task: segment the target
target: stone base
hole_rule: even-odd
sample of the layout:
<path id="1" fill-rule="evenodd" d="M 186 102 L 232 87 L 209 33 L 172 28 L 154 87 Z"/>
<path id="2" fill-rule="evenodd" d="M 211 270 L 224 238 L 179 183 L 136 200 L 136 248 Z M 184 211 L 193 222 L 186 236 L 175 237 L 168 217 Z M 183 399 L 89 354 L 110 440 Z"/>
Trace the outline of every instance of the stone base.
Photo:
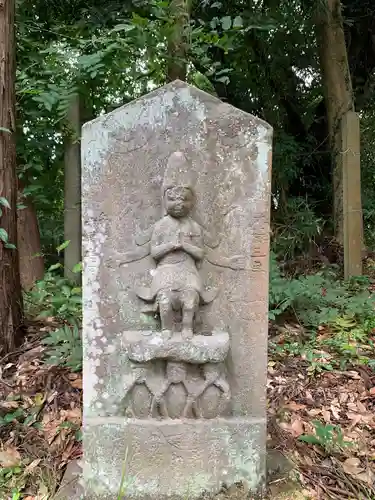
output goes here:
<path id="1" fill-rule="evenodd" d="M 68 464 L 67 468 L 63 477 L 61 485 L 57 493 L 53 500 L 81 500 L 84 496 L 84 491 L 82 483 L 82 469 L 81 460 L 74 460 Z"/>
<path id="2" fill-rule="evenodd" d="M 92 500 L 117 500 L 120 490 L 121 478 L 124 477 L 123 497 L 129 499 L 156 500 L 171 500 L 198 499 L 204 494 L 217 494 L 224 486 L 228 487 L 238 483 L 244 484 L 245 489 L 254 493 L 262 491 L 265 485 L 266 467 L 266 420 L 245 419 L 185 420 L 155 421 L 157 420 L 144 421 L 114 417 L 108 418 L 94 418 L 85 422 L 84 435 L 85 460 L 84 464 L 85 498 Z"/>

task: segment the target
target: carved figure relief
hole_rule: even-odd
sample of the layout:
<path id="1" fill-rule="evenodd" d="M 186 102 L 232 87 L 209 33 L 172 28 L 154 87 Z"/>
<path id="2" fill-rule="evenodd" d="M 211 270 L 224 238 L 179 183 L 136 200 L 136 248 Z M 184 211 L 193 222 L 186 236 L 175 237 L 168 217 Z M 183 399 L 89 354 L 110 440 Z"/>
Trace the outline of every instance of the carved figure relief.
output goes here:
<path id="1" fill-rule="evenodd" d="M 178 361 L 169 360 L 163 363 L 159 360 L 135 366 L 134 380 L 128 389 L 125 399 L 125 414 L 129 417 L 144 419 L 151 418 L 168 419 L 187 418 L 208 419 L 227 414 L 231 395 L 230 388 L 226 376 L 224 363 L 208 363 L 201 365 L 194 365 Z"/>
<path id="2" fill-rule="evenodd" d="M 160 315 L 162 335 L 168 340 L 176 332 L 175 323 L 175 314 L 179 312 L 181 319 L 181 331 L 183 339 L 191 339 L 194 333 L 194 322 L 199 306 L 213 301 L 217 292 L 213 290 L 209 291 L 205 289 L 200 272 L 201 262 L 205 259 L 214 265 L 234 269 L 242 269 L 244 264 L 242 256 L 224 257 L 218 249 L 218 242 L 213 243 L 213 238 L 190 216 L 195 200 L 195 193 L 191 175 L 191 168 L 182 152 L 174 152 L 169 159 L 163 182 L 162 196 L 165 214 L 150 230 L 136 238 L 137 248 L 123 255 L 122 263 L 128 263 L 143 259 L 149 255 L 154 259 L 156 266 L 150 288 L 141 287 L 136 290 L 137 296 L 149 305 L 149 310 Z"/>
<path id="3" fill-rule="evenodd" d="M 157 407 L 160 401 L 159 393 L 164 381 L 164 367 L 162 362 L 157 359 L 149 363 L 138 363 L 133 366 L 133 381 L 127 389 L 124 400 L 126 411 L 126 416 L 140 418 L 152 418 L 158 416 Z M 162 415 L 167 415 L 166 411 L 162 411 Z"/>
<path id="4" fill-rule="evenodd" d="M 181 418 L 209 419 L 230 413 L 229 405 L 231 396 L 225 365 L 225 360 L 230 347 L 228 332 L 224 335 L 212 332 L 211 337 L 212 341 L 208 342 L 195 331 L 195 319 L 200 306 L 212 302 L 218 291 L 205 289 L 200 269 L 204 258 L 214 265 L 234 269 L 244 269 L 244 259 L 240 256 L 225 257 L 219 249 L 220 238 L 214 239 L 192 216 L 195 200 L 194 184 L 191 177 L 192 170 L 183 153 L 175 152 L 170 156 L 163 180 L 162 195 L 164 215 L 143 234 L 137 235 L 136 240 L 137 247 L 121 256 L 120 263 L 129 263 L 151 256 L 155 263 L 150 286 L 136 288 L 136 294 L 147 306 L 146 311 L 160 314 L 161 332 L 155 332 L 150 341 L 142 339 L 142 332 L 135 332 L 136 343 L 129 347 L 128 355 L 134 364 L 133 381 L 126 389 L 122 407 L 127 417 L 138 418 L 176 419 Z"/>

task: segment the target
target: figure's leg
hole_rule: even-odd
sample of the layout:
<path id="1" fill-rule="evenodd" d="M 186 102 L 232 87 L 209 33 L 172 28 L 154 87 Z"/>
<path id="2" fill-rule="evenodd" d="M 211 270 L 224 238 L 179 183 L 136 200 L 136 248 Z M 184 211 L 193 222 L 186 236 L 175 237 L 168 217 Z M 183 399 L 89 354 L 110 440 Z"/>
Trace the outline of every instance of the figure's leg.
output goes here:
<path id="1" fill-rule="evenodd" d="M 194 398 L 193 397 L 189 395 L 187 398 L 186 402 L 182 415 L 183 418 L 189 418 L 190 414 L 191 415 L 194 402 Z"/>
<path id="2" fill-rule="evenodd" d="M 166 380 L 154 395 L 152 403 L 152 415 L 154 415 L 156 409 L 158 409 L 161 417 L 168 418 L 169 418 L 169 416 L 166 405 L 164 400 L 164 396 L 168 389 L 170 385 L 170 381 Z"/>
<path id="3" fill-rule="evenodd" d="M 193 289 L 189 289 L 183 291 L 181 295 L 182 309 L 182 336 L 186 339 L 193 338 L 193 324 L 195 315 L 198 308 L 199 302 L 199 295 L 197 291 Z"/>
<path id="4" fill-rule="evenodd" d="M 161 322 L 162 335 L 168 340 L 172 335 L 174 316 L 172 305 L 172 292 L 167 291 L 163 290 L 158 293 L 157 299 L 158 303 Z"/>
<path id="5" fill-rule="evenodd" d="M 167 407 L 165 402 L 164 397 L 162 397 L 159 403 L 159 407 L 161 416 L 164 418 L 170 418 L 169 415 Z"/>

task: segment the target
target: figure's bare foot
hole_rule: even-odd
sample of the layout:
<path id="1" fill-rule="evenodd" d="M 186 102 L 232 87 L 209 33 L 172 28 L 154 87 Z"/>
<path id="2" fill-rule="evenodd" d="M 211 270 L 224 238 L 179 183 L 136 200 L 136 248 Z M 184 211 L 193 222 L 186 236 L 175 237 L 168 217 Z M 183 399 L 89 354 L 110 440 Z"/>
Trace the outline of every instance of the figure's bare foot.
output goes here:
<path id="1" fill-rule="evenodd" d="M 167 329 L 163 329 L 161 333 L 161 336 L 166 340 L 167 340 L 171 339 L 172 335 L 172 331 Z"/>
<path id="2" fill-rule="evenodd" d="M 192 329 L 186 328 L 185 327 L 182 331 L 182 338 L 186 340 L 188 340 L 193 338 L 193 333 Z"/>

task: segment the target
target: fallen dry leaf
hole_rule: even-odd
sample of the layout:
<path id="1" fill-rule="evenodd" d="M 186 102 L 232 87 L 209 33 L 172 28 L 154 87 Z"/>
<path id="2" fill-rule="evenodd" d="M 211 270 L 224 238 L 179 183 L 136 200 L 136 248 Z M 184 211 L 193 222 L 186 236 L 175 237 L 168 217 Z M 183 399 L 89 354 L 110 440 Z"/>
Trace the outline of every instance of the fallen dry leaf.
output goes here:
<path id="1" fill-rule="evenodd" d="M 348 418 L 354 422 L 351 426 L 352 427 L 357 424 L 361 422 L 369 425 L 369 424 L 373 423 L 374 417 L 373 415 L 369 413 L 365 415 L 363 414 L 354 413 L 348 412 L 347 415 Z"/>
<path id="2" fill-rule="evenodd" d="M 358 402 L 357 404 L 358 410 L 360 413 L 365 414 L 367 413 L 367 409 L 363 403 L 359 401 Z"/>
<path id="3" fill-rule="evenodd" d="M 369 486 L 373 486 L 375 478 L 375 474 L 368 468 L 366 471 L 362 472 L 357 475 L 357 478 L 368 484 Z"/>
<path id="4" fill-rule="evenodd" d="M 326 423 L 329 423 L 331 420 L 331 416 L 330 411 L 329 411 L 325 409 L 322 410 L 322 415 Z"/>
<path id="5" fill-rule="evenodd" d="M 318 408 L 314 408 L 309 410 L 308 409 L 308 414 L 313 417 L 317 416 L 318 415 L 322 414 L 322 410 Z"/>
<path id="6" fill-rule="evenodd" d="M 21 461 L 21 457 L 19 452 L 18 452 L 16 448 L 12 447 L 9 447 L 5 449 L 0 451 L 0 463 L 2 467 L 13 467 L 19 465 Z"/>
<path id="7" fill-rule="evenodd" d="M 360 459 L 355 457 L 350 457 L 352 458 L 349 458 L 342 464 L 344 469 L 346 473 L 352 474 L 356 474 L 362 471 L 363 471 L 363 469 L 360 465 Z"/>
<path id="8" fill-rule="evenodd" d="M 59 431 L 60 424 L 65 420 L 63 416 L 62 418 L 59 413 L 53 413 L 51 412 L 43 414 L 42 429 L 49 444 L 54 440 Z"/>
<path id="9" fill-rule="evenodd" d="M 83 388 L 82 383 L 82 378 L 78 378 L 75 380 L 70 381 L 70 383 L 72 387 L 77 389 L 81 389 Z"/>
<path id="10" fill-rule="evenodd" d="M 40 463 L 41 461 L 41 459 L 36 459 L 30 463 L 25 469 L 24 473 L 27 474 L 31 473 Z"/>
<path id="11" fill-rule="evenodd" d="M 82 413 L 80 408 L 75 408 L 71 410 L 69 410 L 61 411 L 61 416 L 62 416 L 67 420 L 71 422 L 76 424 L 80 424 L 82 419 Z"/>
<path id="12" fill-rule="evenodd" d="M 350 371 L 344 372 L 344 374 L 351 378 L 356 380 L 360 380 L 361 378 L 357 371 L 351 370 Z"/>
<path id="13" fill-rule="evenodd" d="M 291 426 L 291 428 L 293 431 L 295 436 L 298 437 L 304 433 L 304 429 L 303 424 L 301 420 L 297 418 L 298 419 L 294 420 Z"/>
<path id="14" fill-rule="evenodd" d="M 284 408 L 289 409 L 293 411 L 297 411 L 304 410 L 306 407 L 307 406 L 303 404 L 299 404 L 294 401 L 292 401 L 284 405 Z"/>
<path id="15" fill-rule="evenodd" d="M 310 404 L 314 404 L 314 399 L 311 392 L 312 391 L 306 390 L 305 395 L 306 399 Z"/>
<path id="16" fill-rule="evenodd" d="M 338 413 L 338 408 L 333 405 L 331 405 L 330 408 L 330 410 L 333 416 L 336 420 L 339 420 L 340 418 L 339 411 Z"/>
<path id="17" fill-rule="evenodd" d="M 298 437 L 304 433 L 304 429 L 302 421 L 297 417 L 291 422 L 293 423 L 282 422 L 280 423 L 280 427 L 286 431 L 291 433 L 294 437 Z"/>
<path id="18" fill-rule="evenodd" d="M 348 401 L 349 395 L 347 392 L 341 392 L 339 395 L 340 404 L 341 403 L 346 403 Z"/>
<path id="19" fill-rule="evenodd" d="M 19 406 L 19 402 L 15 401 L 3 401 L 1 402 L 0 403 L 0 407 L 4 408 L 5 409 L 17 409 Z"/>

